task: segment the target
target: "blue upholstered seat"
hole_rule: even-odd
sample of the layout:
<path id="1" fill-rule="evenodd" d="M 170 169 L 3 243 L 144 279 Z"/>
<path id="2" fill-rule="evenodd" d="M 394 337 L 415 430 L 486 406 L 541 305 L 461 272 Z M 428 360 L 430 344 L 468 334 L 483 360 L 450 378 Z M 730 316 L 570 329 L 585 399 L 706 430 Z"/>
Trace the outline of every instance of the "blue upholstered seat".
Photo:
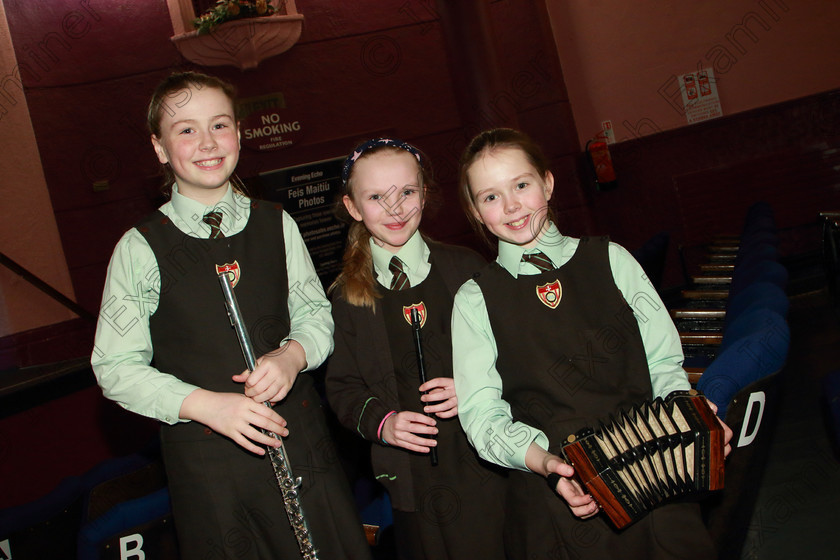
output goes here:
<path id="1" fill-rule="evenodd" d="M 4 544 L 0 552 L 0 558 L 24 559 L 29 558 L 71 558 L 75 545 L 75 536 L 80 525 L 81 509 L 82 483 L 80 478 L 74 476 L 63 479 L 56 488 L 41 498 L 22 505 L 0 510 L 0 543 Z"/>
<path id="2" fill-rule="evenodd" d="M 744 334 L 740 336 L 732 335 L 732 339 L 706 369 L 698 382 L 698 388 L 713 402 L 718 406 L 718 417 L 725 418 L 727 408 L 735 394 L 744 387 L 780 370 L 785 363 L 790 345 L 790 332 L 786 320 L 777 313 L 766 309 L 754 314 L 744 315 Z"/>
<path id="3" fill-rule="evenodd" d="M 738 267 L 733 275 L 732 284 L 730 288 L 729 297 L 732 298 L 751 284 L 755 282 L 770 282 L 775 284 L 784 290 L 787 285 L 789 274 L 786 268 L 778 262 L 771 260 L 763 260 L 749 266 Z"/>
<path id="4" fill-rule="evenodd" d="M 724 329 L 743 313 L 756 308 L 767 308 L 777 312 L 784 317 L 787 317 L 789 306 L 789 300 L 786 293 L 775 283 L 763 281 L 753 283 L 737 294 L 727 303 L 726 314 L 724 325 Z"/>
<path id="5" fill-rule="evenodd" d="M 78 560 L 100 560 L 102 549 L 119 550 L 123 548 L 130 551 L 142 546 L 143 557 L 175 560 L 178 554 L 171 510 L 169 491 L 165 487 L 150 494 L 131 500 L 121 502 L 97 518 L 82 526 L 78 534 L 77 555 Z"/>

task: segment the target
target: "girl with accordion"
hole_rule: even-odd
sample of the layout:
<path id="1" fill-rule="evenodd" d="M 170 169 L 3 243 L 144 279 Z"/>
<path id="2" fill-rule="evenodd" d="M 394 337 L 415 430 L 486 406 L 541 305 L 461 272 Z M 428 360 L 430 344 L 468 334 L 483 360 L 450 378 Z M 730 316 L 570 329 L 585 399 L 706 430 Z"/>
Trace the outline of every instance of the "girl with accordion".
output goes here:
<path id="1" fill-rule="evenodd" d="M 460 288 L 455 298 L 452 323 L 454 376 L 461 423 L 481 457 L 509 469 L 506 533 L 511 558 L 633 558 L 648 559 L 717 557 L 709 535 L 702 522 L 698 504 L 682 503 L 662 506 L 620 533 L 612 529 L 599 514 L 599 505 L 572 477 L 574 469 L 559 457 L 564 438 L 620 409 L 690 387 L 683 364 L 679 337 L 666 309 L 639 265 L 623 248 L 603 238 L 577 239 L 562 235 L 549 208 L 555 182 L 540 149 L 526 135 L 508 128 L 485 131 L 474 138 L 462 156 L 459 192 L 469 219 L 482 236 L 486 230 L 498 239 L 498 258 Z"/>

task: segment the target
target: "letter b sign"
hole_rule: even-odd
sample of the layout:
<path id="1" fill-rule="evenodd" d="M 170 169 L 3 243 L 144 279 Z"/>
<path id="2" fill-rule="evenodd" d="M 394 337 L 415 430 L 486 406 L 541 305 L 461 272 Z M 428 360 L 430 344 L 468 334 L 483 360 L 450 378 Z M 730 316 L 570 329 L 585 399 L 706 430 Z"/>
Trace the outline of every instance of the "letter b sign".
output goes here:
<path id="1" fill-rule="evenodd" d="M 142 534 L 133 534 L 125 537 L 121 537 L 119 541 L 120 545 L 120 560 L 146 560 L 145 552 L 142 550 L 143 540 Z"/>

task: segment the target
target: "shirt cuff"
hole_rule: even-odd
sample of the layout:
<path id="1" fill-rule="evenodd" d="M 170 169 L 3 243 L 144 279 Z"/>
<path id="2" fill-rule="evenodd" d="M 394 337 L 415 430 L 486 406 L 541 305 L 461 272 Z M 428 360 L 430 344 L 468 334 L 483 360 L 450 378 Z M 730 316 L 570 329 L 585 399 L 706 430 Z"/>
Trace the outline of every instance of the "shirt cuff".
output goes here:
<path id="1" fill-rule="evenodd" d="M 322 364 L 326 357 L 321 358 L 317 339 L 304 331 L 290 333 L 287 338 L 282 341 L 281 346 L 292 340 L 298 342 L 303 349 L 305 354 L 306 364 L 302 372 L 310 371 L 315 369 Z"/>
<path id="2" fill-rule="evenodd" d="M 534 443 L 547 452 L 549 445 L 549 441 L 546 435 L 541 431 L 534 428 L 530 428 L 532 431 L 532 437 L 526 446 L 522 447 L 519 447 L 511 462 L 513 467 L 517 469 L 530 472 L 530 469 L 526 465 L 525 458 L 527 451 L 530 446 L 530 443 Z"/>
<path id="3" fill-rule="evenodd" d="M 691 388 L 687 373 L 681 367 L 680 369 L 666 372 L 658 372 L 652 371 L 656 368 L 651 368 L 651 382 L 654 397 L 660 397 L 664 398 L 674 391 L 681 390 L 687 390 Z"/>
<path id="4" fill-rule="evenodd" d="M 188 422 L 189 420 L 179 418 L 180 410 L 184 400 L 191 393 L 199 387 L 183 382 L 179 382 L 167 388 L 166 393 L 160 397 L 160 399 L 155 417 L 168 424 L 175 424 L 183 422 Z"/>
<path id="5" fill-rule="evenodd" d="M 539 430 L 521 422 L 513 422 L 504 429 L 507 437 L 491 437 L 484 440 L 484 450 L 478 453 L 481 457 L 491 462 L 504 467 L 531 472 L 526 465 L 526 455 L 531 443 L 535 443 L 546 451 L 550 442 L 543 432 Z"/>

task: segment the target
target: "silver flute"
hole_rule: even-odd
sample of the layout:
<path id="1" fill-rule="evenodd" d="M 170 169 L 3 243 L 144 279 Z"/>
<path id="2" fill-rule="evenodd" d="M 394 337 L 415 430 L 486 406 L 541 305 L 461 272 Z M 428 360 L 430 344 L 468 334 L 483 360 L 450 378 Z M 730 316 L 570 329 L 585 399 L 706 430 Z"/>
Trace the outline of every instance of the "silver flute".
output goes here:
<path id="1" fill-rule="evenodd" d="M 318 560 L 317 552 L 314 546 L 307 522 L 305 518 L 299 492 L 302 481 L 300 477 L 295 478 L 292 473 L 291 467 L 282 438 L 273 432 L 266 430 L 261 430 L 266 434 L 280 441 L 280 447 L 266 446 L 267 451 L 279 486 L 282 493 L 284 505 L 290 524 L 294 532 L 303 560 Z M 227 312 L 238 339 L 248 370 L 253 371 L 257 365 L 252 345 L 243 321 L 239 306 L 226 272 L 220 272 L 218 277 L 224 295 Z M 265 405 L 271 408 L 271 402 L 265 401 Z"/>

